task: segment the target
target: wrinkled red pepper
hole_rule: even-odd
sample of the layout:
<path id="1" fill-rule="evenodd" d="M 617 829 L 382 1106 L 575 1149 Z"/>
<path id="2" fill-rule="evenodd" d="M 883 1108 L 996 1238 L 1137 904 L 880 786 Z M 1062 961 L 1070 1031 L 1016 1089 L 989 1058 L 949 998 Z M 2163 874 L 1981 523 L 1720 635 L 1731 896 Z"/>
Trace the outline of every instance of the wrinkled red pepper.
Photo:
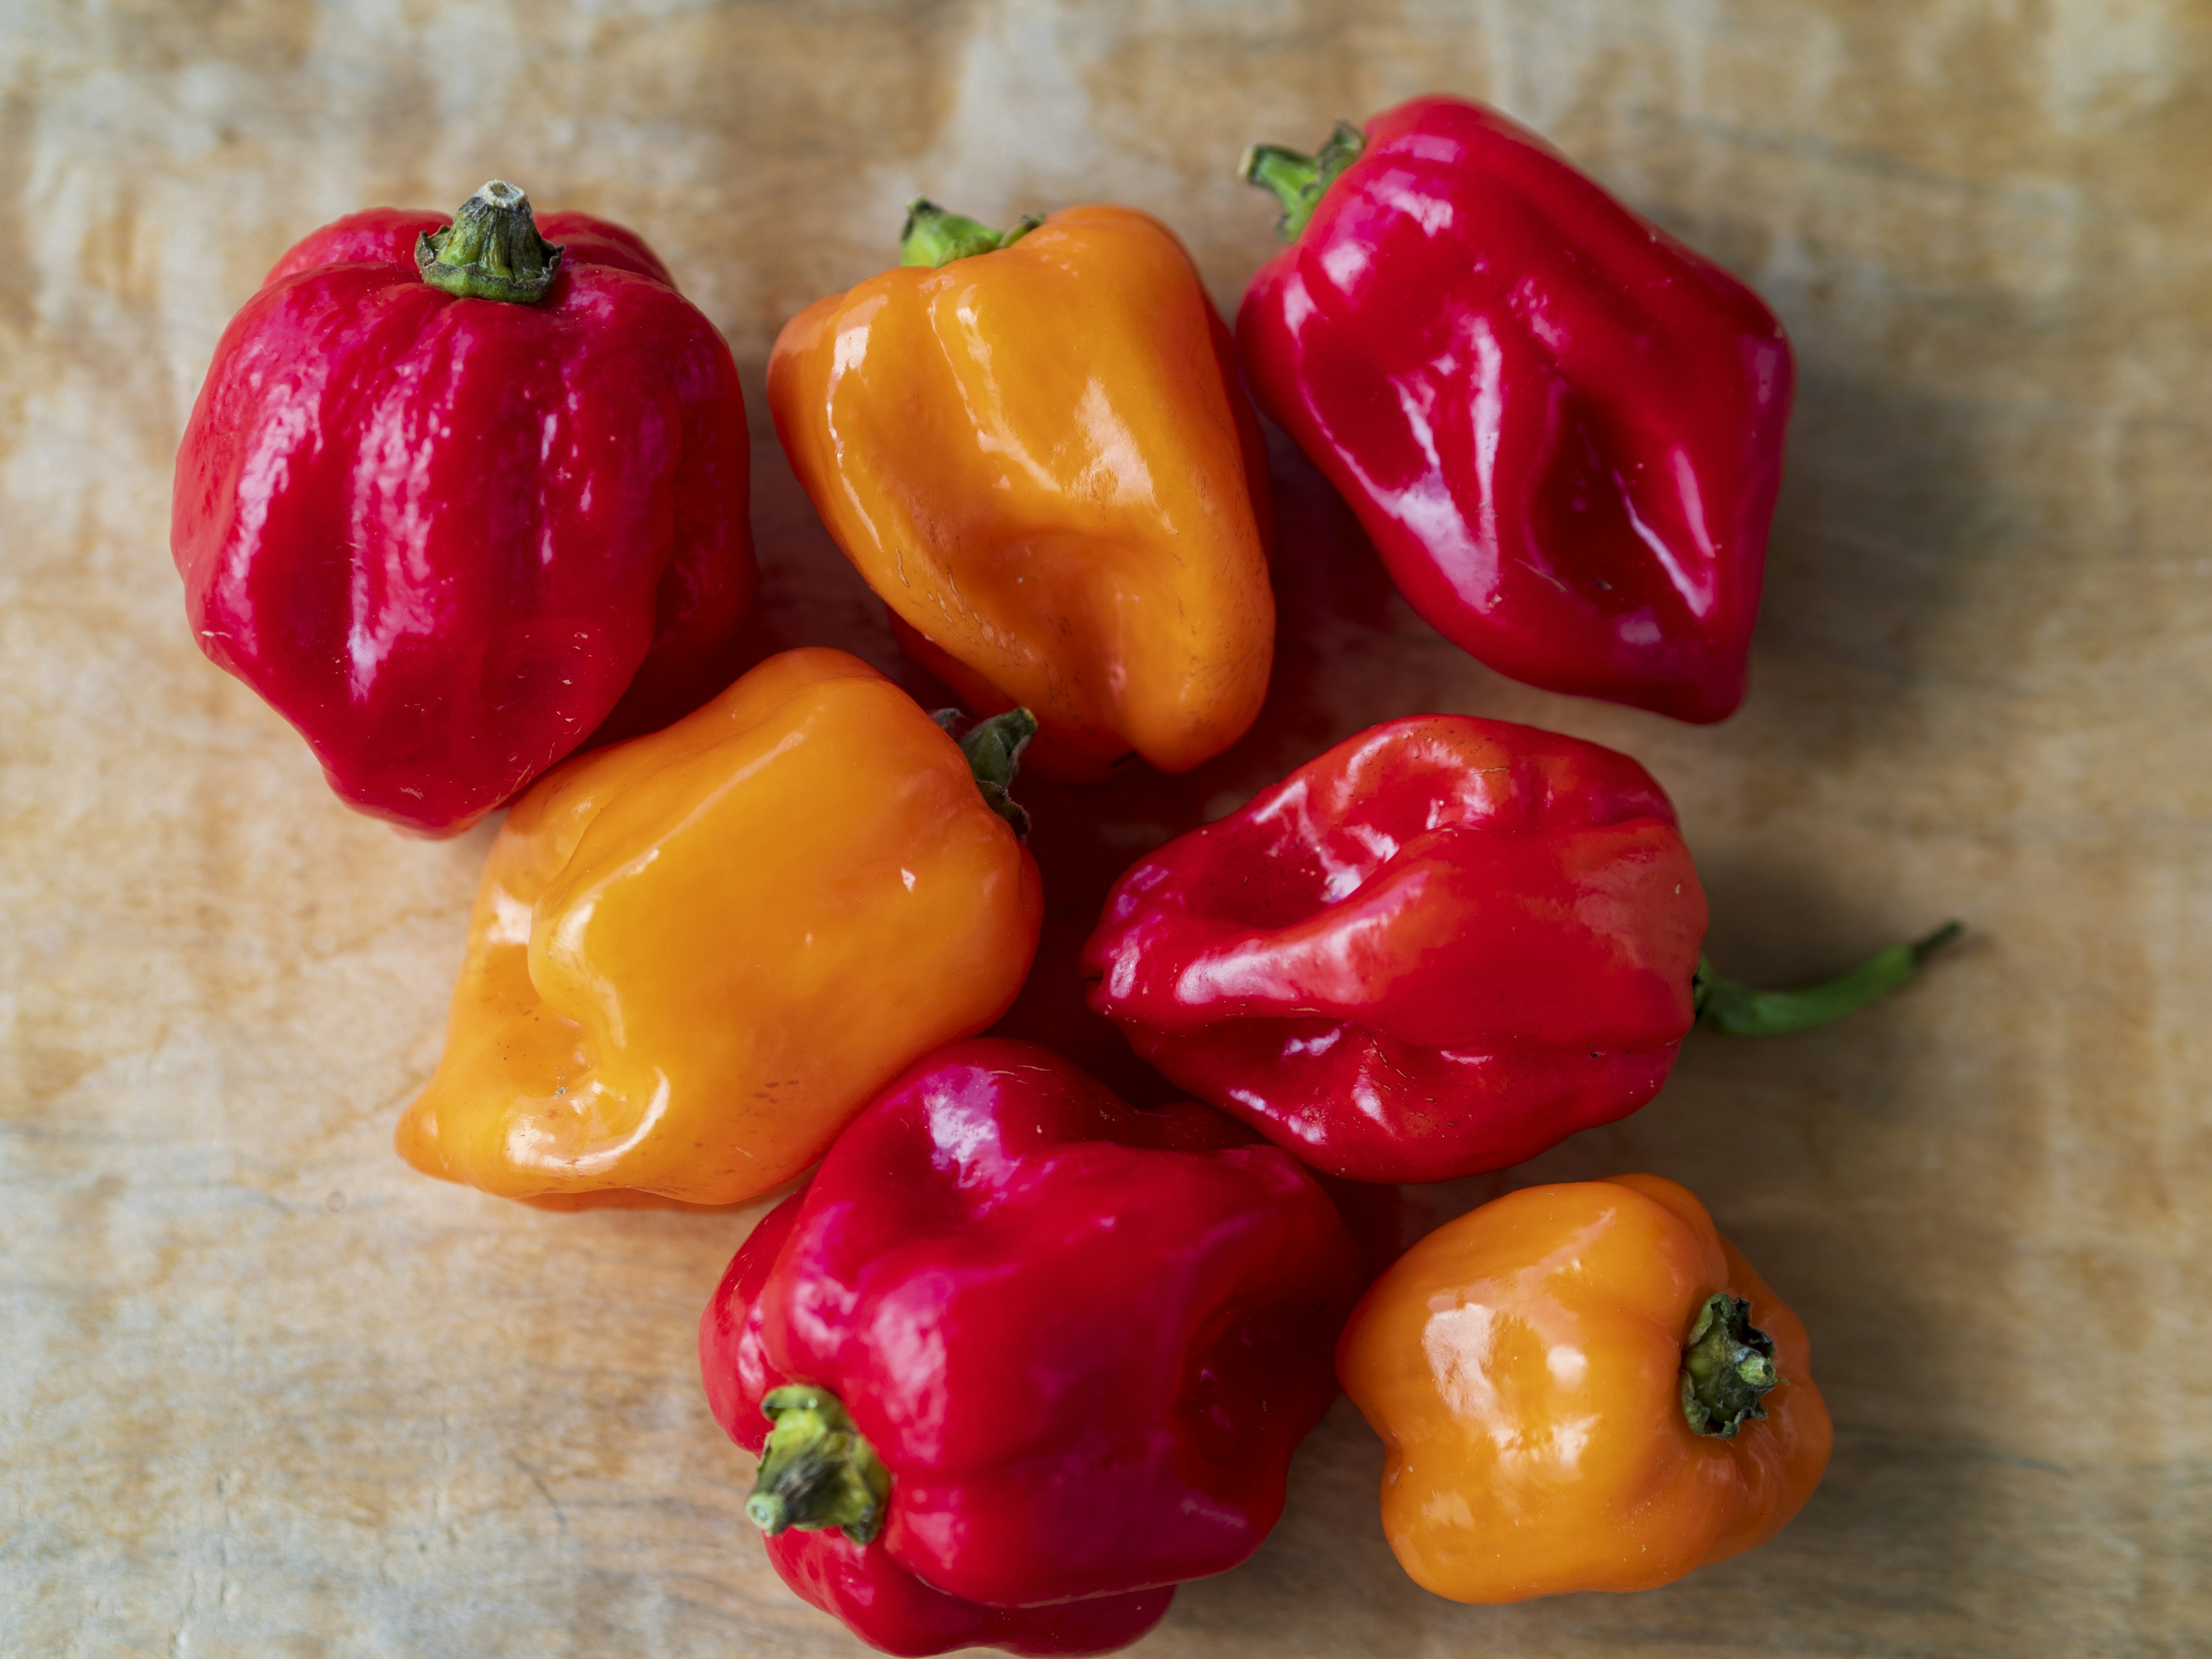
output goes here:
<path id="1" fill-rule="evenodd" d="M 655 729 L 693 708 L 732 678 L 735 641 L 756 584 L 747 518 L 749 446 L 741 391 L 728 348 L 633 232 L 580 213 L 534 219 L 520 191 L 494 180 L 453 216 L 380 208 L 326 225 L 286 253 L 225 331 L 185 432 L 176 465 L 171 540 L 198 641 L 209 658 L 252 686 L 307 738 L 337 794 L 356 807 L 428 835 L 457 833 L 581 745 Z"/>
<path id="2" fill-rule="evenodd" d="M 1541 688 L 1615 700 L 1700 723 L 1725 718 L 1741 701 L 1794 380 L 1791 351 L 1779 323 L 1750 289 L 1620 204 L 1532 134 L 1484 106 L 1431 95 L 1338 131 L 1316 157 L 1263 145 L 1247 154 L 1244 176 L 1279 196 L 1291 247 L 1260 270 L 1243 299 L 1237 327 L 1238 352 L 1256 399 L 1343 492 L 1413 609 L 1446 636 L 1498 671 Z"/>
<path id="3" fill-rule="evenodd" d="M 732 1437 L 764 1459 L 749 1508 L 786 1583 L 882 1650 L 906 1655 L 985 1644 L 1025 1654 L 1097 1652 L 1133 1640 L 1164 1614 L 1177 1581 L 1225 1571 L 1249 1556 L 1280 1514 L 1288 1458 L 1333 1399 L 1332 1343 L 1363 1282 L 1352 1239 L 1320 1188 L 1294 1162 L 1211 1109 L 1187 1103 L 1139 1112 L 1049 1049 L 980 1039 L 948 1047 L 892 1085 L 845 1131 L 807 1188 L 769 1214 L 741 1249 L 702 1319 L 700 1357 L 710 1407 Z"/>
<path id="4" fill-rule="evenodd" d="M 1132 866 L 1114 889 L 1082 958 L 1092 1008 L 1119 1023 L 1138 1052 L 1179 1085 L 1244 1119 L 1318 1170 L 1361 1181 L 1422 1183 L 1505 1166 L 1637 1109 L 1657 1092 L 1694 1021 L 1740 1035 L 1780 1034 L 1826 1023 L 1892 989 L 1959 930 L 1955 923 L 1914 945 L 1893 947 L 1838 978 L 1794 992 L 1759 992 L 1714 975 L 1700 956 L 1707 906 L 1668 797 L 1637 762 L 1598 745 L 1522 726 L 1459 716 L 1416 716 L 1377 726 L 1328 751 L 1226 817 L 1177 838 Z"/>

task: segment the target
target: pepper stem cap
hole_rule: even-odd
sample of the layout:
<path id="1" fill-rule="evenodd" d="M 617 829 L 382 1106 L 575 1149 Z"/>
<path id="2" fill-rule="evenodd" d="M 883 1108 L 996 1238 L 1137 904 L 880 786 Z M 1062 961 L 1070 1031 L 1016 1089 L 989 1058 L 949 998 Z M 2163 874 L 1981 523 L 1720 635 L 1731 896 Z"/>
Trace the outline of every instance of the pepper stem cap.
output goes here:
<path id="1" fill-rule="evenodd" d="M 1011 246 L 1044 222 L 1042 216 L 1026 215 L 1004 232 L 974 219 L 955 214 L 921 197 L 909 203 L 900 238 L 900 264 L 903 266 L 941 267 L 957 259 L 1000 250 Z"/>
<path id="2" fill-rule="evenodd" d="M 457 210 L 453 223 L 438 232 L 421 234 L 415 250 L 418 270 L 425 281 L 454 296 L 481 299 L 532 305 L 544 298 L 556 277 L 564 250 L 545 241 L 538 234 L 529 200 L 522 189 L 501 179 L 488 181 Z"/>
<path id="3" fill-rule="evenodd" d="M 853 1543 L 865 1545 L 878 1534 L 887 1510 L 890 1476 L 833 1393 L 805 1385 L 787 1385 L 769 1391 L 760 1407 L 774 1425 L 767 1439 L 746 1509 L 747 1515 L 771 1537 L 792 1528 L 812 1531 L 836 1526 Z"/>
<path id="4" fill-rule="evenodd" d="M 1011 788 L 1018 773 L 1021 757 L 1039 728 L 1035 715 L 1025 708 L 1018 707 L 969 726 L 963 712 L 955 707 L 932 711 L 931 718 L 958 743 L 988 805 L 1012 827 L 1018 839 L 1027 840 L 1030 821 L 1029 813 L 1011 796 Z"/>
<path id="5" fill-rule="evenodd" d="M 1680 1380 L 1680 1406 L 1692 1431 L 1704 1436 L 1732 1439 L 1745 1421 L 1764 1419 L 1763 1397 L 1782 1381 L 1773 1363 L 1774 1344 L 1769 1336 L 1749 1323 L 1750 1304 L 1745 1300 L 1718 1292 L 1705 1300 L 1685 1341 Z"/>
<path id="6" fill-rule="evenodd" d="M 1955 919 L 1915 942 L 1888 947 L 1844 973 L 1814 984 L 1783 991 L 1760 990 L 1718 975 L 1701 955 L 1692 989 L 1698 1023 L 1706 1028 L 1735 1036 L 1778 1036 L 1805 1030 L 1829 1024 L 1889 994 L 1914 978 L 1929 958 L 1960 936 L 1965 926 Z"/>
<path id="7" fill-rule="evenodd" d="M 1310 219 L 1322 198 L 1336 178 L 1364 150 L 1365 137 L 1352 123 L 1339 120 L 1318 152 L 1309 155 L 1280 146 L 1256 143 L 1247 149 L 1237 166 L 1240 179 L 1273 192 L 1283 207 L 1277 228 L 1284 242 L 1295 241 Z"/>

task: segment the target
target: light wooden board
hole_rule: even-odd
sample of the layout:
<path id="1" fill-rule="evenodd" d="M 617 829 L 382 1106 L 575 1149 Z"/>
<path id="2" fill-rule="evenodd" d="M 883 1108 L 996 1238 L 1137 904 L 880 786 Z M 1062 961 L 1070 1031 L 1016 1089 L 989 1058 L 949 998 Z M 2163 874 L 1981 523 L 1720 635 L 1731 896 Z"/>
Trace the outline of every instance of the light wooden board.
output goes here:
<path id="1" fill-rule="evenodd" d="M 2212 1340 L 2206 1314 L 2212 927 L 2212 9 L 2201 1 L 1236 4 L 258 3 L 19 2 L 0 15 L 0 1654 L 493 1658 L 843 1654 L 849 1639 L 781 1590 L 740 1511 L 747 1467 L 710 1424 L 694 1376 L 692 1326 L 743 1217 L 535 1213 L 414 1176 L 388 1151 L 393 1115 L 430 1070 L 485 830 L 441 846 L 406 841 L 338 807 L 291 732 L 194 651 L 165 547 L 170 458 L 218 331 L 282 248 L 319 222 L 375 202 L 447 208 L 493 173 L 641 228 L 733 343 L 752 401 L 770 630 L 895 659 L 877 607 L 824 542 L 762 417 L 760 366 L 785 316 L 886 264 L 902 203 L 918 190 L 986 217 L 1091 198 L 1152 209 L 1186 236 L 1224 308 L 1272 246 L 1267 205 L 1231 177 L 1246 141 L 1298 142 L 1429 87 L 1492 98 L 1763 290 L 1796 340 L 1802 381 L 1749 706 L 1713 731 L 1528 691 L 1483 672 L 1323 546 L 1333 509 L 1295 460 L 1278 468 L 1311 564 L 1294 714 L 1224 774 L 1230 797 L 1373 719 L 1432 708 L 1527 718 L 1627 748 L 1674 793 L 1715 905 L 1714 953 L 1740 974 L 1788 980 L 1957 913 L 1973 939 L 1912 992 L 1837 1030 L 1759 1047 L 1700 1037 L 1650 1109 L 1546 1157 L 1536 1176 L 1650 1169 L 1688 1182 L 1808 1322 L 1839 1436 L 1826 1486 L 1776 1545 L 1661 1592 L 1474 1611 L 1428 1598 L 1397 1572 L 1375 1521 L 1377 1443 L 1341 1406 L 1299 1457 L 1285 1522 L 1247 1568 L 1184 1590 L 1146 1655 L 2185 1654 L 2212 1646 Z"/>

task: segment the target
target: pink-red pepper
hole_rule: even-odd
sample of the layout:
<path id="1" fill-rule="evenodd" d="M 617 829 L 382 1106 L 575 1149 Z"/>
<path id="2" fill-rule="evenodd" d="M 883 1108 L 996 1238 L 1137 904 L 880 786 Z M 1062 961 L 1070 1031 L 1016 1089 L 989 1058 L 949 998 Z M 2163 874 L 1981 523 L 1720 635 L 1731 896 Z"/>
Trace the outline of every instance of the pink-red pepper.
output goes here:
<path id="1" fill-rule="evenodd" d="M 1901 984 L 1958 927 L 1885 951 L 1838 978 L 1795 992 L 1759 992 L 1714 975 L 1700 956 L 1707 904 L 1667 796 L 1638 763 L 1596 744 L 1513 724 L 1455 716 L 1417 716 L 1382 724 L 1339 744 L 1225 817 L 1180 837 L 1133 865 L 1113 890 L 1082 959 L 1092 1008 L 1121 1024 L 1136 1050 L 1177 1085 L 1243 1118 L 1319 1170 L 1362 1181 L 1420 1183 L 1505 1166 L 1643 1105 L 1659 1089 L 1694 1022 L 1742 1035 L 1779 1034 L 1826 1023 Z"/>
<path id="2" fill-rule="evenodd" d="M 735 638 L 756 585 L 747 517 L 749 447 L 742 394 L 727 346 L 633 232 L 579 213 L 534 218 L 520 191 L 494 180 L 453 216 L 380 208 L 319 229 L 286 254 L 226 330 L 185 431 L 175 471 L 171 541 L 197 640 L 210 658 L 252 687 L 307 738 L 337 793 L 354 806 L 428 835 L 458 833 L 581 745 L 655 729 L 702 702 L 733 677 Z"/>
<path id="3" fill-rule="evenodd" d="M 1534 685 L 1641 706 L 1694 722 L 1721 720 L 1741 702 L 1793 386 L 1792 356 L 1779 323 L 1747 287 L 1621 204 L 1527 130 L 1481 105 L 1432 95 L 1338 131 L 1316 157 L 1263 145 L 1247 154 L 1245 176 L 1282 198 L 1290 248 L 1261 270 L 1242 302 L 1238 352 L 1257 402 L 1293 436 L 1351 503 L 1406 598 L 1441 633 L 1495 669 Z"/>
<path id="4" fill-rule="evenodd" d="M 1280 1514 L 1289 1455 L 1334 1398 L 1331 1347 L 1363 1282 L 1353 1243 L 1320 1188 L 1291 1160 L 1209 1108 L 1187 1103 L 1139 1112 L 1049 1049 L 978 1039 L 945 1048 L 892 1085 L 844 1132 L 809 1185 L 764 1219 L 738 1255 L 701 1322 L 702 1369 L 711 1409 L 732 1437 L 763 1457 L 749 1508 L 785 1581 L 882 1650 L 915 1655 L 981 1644 L 1034 1654 L 1101 1651 L 1132 1641 L 1163 1616 L 1176 1582 L 1229 1569 L 1249 1556 Z"/>

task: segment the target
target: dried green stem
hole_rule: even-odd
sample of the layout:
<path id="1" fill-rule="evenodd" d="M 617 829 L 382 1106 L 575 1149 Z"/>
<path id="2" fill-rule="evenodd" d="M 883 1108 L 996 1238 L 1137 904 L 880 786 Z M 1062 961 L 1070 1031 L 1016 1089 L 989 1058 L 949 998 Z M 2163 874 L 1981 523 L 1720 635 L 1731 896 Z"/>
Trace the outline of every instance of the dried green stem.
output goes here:
<path id="1" fill-rule="evenodd" d="M 1718 1292 L 1704 1303 L 1684 1344 L 1680 1382 L 1680 1406 L 1692 1430 L 1700 1435 L 1732 1439 L 1745 1421 L 1764 1419 L 1763 1397 L 1781 1382 L 1773 1363 L 1774 1346 L 1771 1339 L 1749 1323 L 1749 1303 Z"/>
<path id="2" fill-rule="evenodd" d="M 1035 716 L 1026 708 L 1017 708 L 969 726 L 961 709 L 949 708 L 933 711 L 932 718 L 959 743 L 987 803 L 1013 827 L 1018 836 L 1026 840 L 1030 825 L 1029 813 L 1011 797 L 1011 788 L 1018 773 L 1021 756 L 1039 729 Z"/>
<path id="3" fill-rule="evenodd" d="M 425 281 L 455 296 L 532 305 L 545 297 L 557 275 L 563 251 L 539 236 L 528 198 L 521 188 L 503 180 L 487 181 L 457 212 L 453 223 L 436 233 L 422 233 L 415 249 L 418 270 Z"/>
<path id="4" fill-rule="evenodd" d="M 791 1528 L 811 1531 L 836 1526 L 855 1544 L 866 1544 L 880 1531 L 890 1493 L 890 1475 L 833 1393 L 802 1385 L 787 1385 L 769 1391 L 762 1400 L 762 1410 L 773 1424 L 746 1505 L 747 1516 L 771 1536 Z"/>

